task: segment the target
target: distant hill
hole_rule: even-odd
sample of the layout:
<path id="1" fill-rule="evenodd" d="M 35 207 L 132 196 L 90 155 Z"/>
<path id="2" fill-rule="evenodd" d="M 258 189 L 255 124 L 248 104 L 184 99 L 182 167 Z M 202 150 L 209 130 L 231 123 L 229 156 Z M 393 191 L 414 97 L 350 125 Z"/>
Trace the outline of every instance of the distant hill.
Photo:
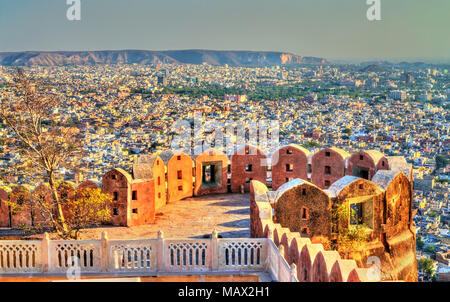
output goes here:
<path id="1" fill-rule="evenodd" d="M 371 64 L 364 67 L 359 71 L 363 72 L 381 72 L 390 70 L 390 64 L 382 63 L 378 63 L 376 64 Z"/>
<path id="2" fill-rule="evenodd" d="M 326 59 L 313 57 L 303 57 L 289 53 L 279 52 L 247 51 L 223 51 L 201 50 L 184 50 L 162 51 L 132 50 L 119 50 L 115 51 L 76 51 L 72 52 L 60 51 L 53 51 L 49 52 L 37 51 L 0 53 L 0 65 L 9 66 L 25 66 L 40 65 L 45 66 L 68 65 L 95 64 L 160 64 L 164 63 L 185 64 L 198 64 L 207 63 L 213 65 L 252 66 L 288 65 L 301 63 L 308 64 L 323 64 L 327 63 Z"/>

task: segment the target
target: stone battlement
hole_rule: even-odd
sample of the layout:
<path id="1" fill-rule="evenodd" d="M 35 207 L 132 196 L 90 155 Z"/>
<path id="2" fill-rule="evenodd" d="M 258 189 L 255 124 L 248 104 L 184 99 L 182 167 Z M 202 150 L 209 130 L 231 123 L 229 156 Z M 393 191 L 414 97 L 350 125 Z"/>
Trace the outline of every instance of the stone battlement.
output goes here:
<path id="1" fill-rule="evenodd" d="M 283 259 L 291 269 L 296 278 L 300 282 L 356 282 L 379 281 L 381 276 L 377 272 L 376 268 L 370 268 L 358 267 L 356 261 L 351 259 L 343 259 L 337 251 L 327 250 L 322 243 L 314 243 L 308 238 L 301 237 L 300 233 L 296 232 L 292 232 L 287 228 L 282 227 L 281 225 L 273 222 L 272 209 L 268 196 L 265 191 L 262 184 L 253 184 L 257 187 L 251 194 L 251 225 L 252 237 L 261 238 L 269 238 L 274 245 L 279 247 Z"/>
<path id="2" fill-rule="evenodd" d="M 289 181 L 275 191 L 269 191 L 265 184 L 252 180 L 250 197 L 251 237 L 260 238 L 270 237 L 275 244 L 284 246 L 285 258 L 288 263 L 297 265 L 298 281 L 344 281 L 354 277 L 344 274 L 342 280 L 333 275 L 333 266 L 338 264 L 340 269 L 348 273 L 355 267 L 372 269 L 368 273 L 369 279 L 374 277 L 373 265 L 375 261 L 378 266 L 379 277 L 383 280 L 417 281 L 417 271 L 414 223 L 412 217 L 412 189 L 410 181 L 403 172 L 388 170 L 381 170 L 376 173 L 371 181 L 353 176 L 345 176 L 337 181 L 328 189 L 324 190 L 307 181 L 296 179 Z M 317 257 L 322 258 L 326 264 L 315 264 Z M 362 234 L 365 238 L 361 241 L 355 238 L 355 234 Z M 345 237 L 351 231 L 354 237 Z M 349 245 L 349 240 L 355 243 Z"/>
<path id="3" fill-rule="evenodd" d="M 289 265 L 285 257 L 284 245 L 276 246 L 271 238 L 242 238 L 222 239 L 217 237 L 217 232 L 213 231 L 210 239 L 165 239 L 161 231 L 156 239 L 110 240 L 105 232 L 100 240 L 50 240 L 47 233 L 42 240 L 23 241 L 0 241 L 0 255 L 2 260 L 0 264 L 0 273 L 6 276 L 11 275 L 19 276 L 22 274 L 30 276 L 67 276 L 67 278 L 75 278 L 74 271 L 85 276 L 103 274 L 113 274 L 117 276 L 155 276 L 167 274 L 215 274 L 219 273 L 228 275 L 267 274 L 271 277 L 260 281 L 299 282 L 298 275 L 299 271 L 295 263 Z M 320 275 L 313 275 L 310 281 L 379 281 L 375 279 L 366 280 L 370 270 L 357 268 L 352 261 L 338 260 L 332 267 L 330 278 L 326 280 Z M 325 251 L 321 250 L 318 254 L 311 250 L 306 250 L 301 254 L 314 260 L 314 267 L 326 267 L 331 264 Z"/>
<path id="4" fill-rule="evenodd" d="M 370 255 L 381 259 L 380 273 L 383 280 L 417 281 L 417 267 L 415 261 L 415 232 L 412 217 L 412 169 L 402 157 L 389 158 L 374 150 L 356 152 L 351 155 L 345 151 L 334 147 L 322 149 L 313 154 L 298 145 L 290 145 L 280 148 L 269 158 L 256 147 L 246 145 L 236 150 L 229 159 L 227 155 L 219 150 L 209 149 L 197 156 L 192 157 L 180 152 L 167 151 L 157 154 L 140 157 L 130 172 L 117 168 L 105 173 L 101 185 L 89 180 L 84 182 L 77 187 L 98 188 L 112 196 L 111 208 L 112 216 L 110 224 L 128 226 L 153 223 L 156 213 L 164 204 L 193 196 L 231 192 L 250 192 L 251 224 L 251 236 L 257 238 L 269 238 L 268 246 L 274 245 L 273 251 L 283 256 L 281 260 L 275 257 L 278 264 L 272 267 L 272 273 L 276 275 L 280 267 L 285 269 L 287 275 L 284 279 L 304 281 L 376 281 L 377 277 L 368 261 Z M 20 185 L 9 190 L 0 190 L 0 226 L 13 227 L 21 225 L 32 225 L 40 220 L 29 207 L 21 210 L 19 215 L 12 215 L 5 202 L 16 191 L 22 192 L 22 198 L 30 198 L 36 191 L 49 190 L 48 186 L 44 184 L 35 189 Z M 362 249 L 345 253 L 330 249 L 331 245 L 339 244 L 338 235 L 340 230 L 360 225 L 366 228 L 370 244 Z M 357 213 L 344 222 L 335 223 L 335 205 L 345 205 L 348 212 Z M 75 190 L 75 186 L 66 184 L 63 190 Z"/>
<path id="5" fill-rule="evenodd" d="M 119 168 L 111 170 L 103 176 L 101 184 L 91 181 L 81 182 L 80 187 L 101 187 L 103 192 L 111 194 L 113 199 L 111 207 L 113 216 L 110 222 L 115 225 L 130 226 L 150 223 L 154 222 L 156 213 L 164 204 L 190 197 L 217 193 L 238 192 L 249 192 L 251 181 L 256 180 L 276 190 L 293 179 L 301 179 L 309 182 L 321 189 L 329 189 L 333 184 L 347 175 L 371 180 L 377 171 L 384 170 L 403 171 L 412 181 L 412 170 L 403 157 L 388 157 L 375 150 L 361 151 L 351 155 L 344 150 L 334 147 L 322 149 L 313 153 L 300 146 L 292 144 L 280 148 L 269 157 L 256 147 L 248 145 L 240 146 L 229 158 L 225 153 L 211 148 L 196 156 L 190 156 L 182 152 L 169 150 L 158 154 L 140 156 L 130 172 Z M 43 223 L 42 219 L 30 209 L 24 208 L 19 215 L 11 215 L 5 201 L 16 191 L 24 192 L 23 198 L 28 199 L 33 193 L 49 190 L 47 185 L 42 184 L 35 188 L 28 186 L 17 186 L 13 188 L 0 189 L 0 227 L 16 227 L 22 225 L 30 226 L 38 222 Z M 74 184 L 66 183 L 64 190 L 76 189 Z"/>

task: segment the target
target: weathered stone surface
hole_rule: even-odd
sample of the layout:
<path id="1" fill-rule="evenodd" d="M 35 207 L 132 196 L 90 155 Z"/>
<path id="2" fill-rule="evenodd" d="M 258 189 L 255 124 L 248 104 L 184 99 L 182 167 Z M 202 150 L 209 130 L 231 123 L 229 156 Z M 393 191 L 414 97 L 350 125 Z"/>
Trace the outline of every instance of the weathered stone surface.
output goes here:
<path id="1" fill-rule="evenodd" d="M 345 162 L 346 158 L 350 156 L 346 151 L 333 147 L 331 148 L 326 148 L 316 153 L 312 156 L 311 163 L 312 174 L 311 175 L 311 182 L 321 188 L 324 189 L 328 188 L 334 182 L 344 176 L 345 168 Z"/>
<path id="2" fill-rule="evenodd" d="M 231 157 L 231 191 L 235 193 L 239 192 L 242 185 L 244 186 L 244 192 L 250 192 L 250 183 L 252 180 L 256 180 L 264 184 L 266 183 L 267 175 L 267 161 L 266 157 L 257 147 L 246 145 L 235 151 L 235 153 Z"/>
<path id="3" fill-rule="evenodd" d="M 298 272 L 297 277 L 299 281 L 361 281 L 392 280 L 417 281 L 417 266 L 415 254 L 415 232 L 412 220 L 412 195 L 411 182 L 401 171 L 381 170 L 375 174 L 372 181 L 352 176 L 346 176 L 338 180 L 327 190 L 323 190 L 303 180 L 296 179 L 284 184 L 275 192 L 265 191 L 256 181 L 250 199 L 261 199 L 270 193 L 274 196 L 272 204 L 276 213 L 272 220 L 268 217 L 257 219 L 268 204 L 255 202 L 251 209 L 252 225 L 252 236 L 267 237 L 272 238 L 275 244 L 281 244 L 286 251 L 284 256 L 289 263 L 296 263 Z M 363 223 L 370 231 L 369 241 L 352 250 L 339 249 L 339 257 L 333 252 L 324 251 L 324 245 L 313 242 L 331 241 L 338 236 L 331 231 L 333 212 L 332 204 L 345 204 L 350 212 L 350 204 L 362 204 L 361 221 L 355 224 Z M 290 232 L 302 230 L 307 227 L 313 244 L 301 242 L 302 239 Z M 380 275 L 368 269 L 374 264 L 372 256 L 380 260 Z M 321 221 L 317 224 L 308 223 L 311 214 L 315 211 L 321 212 L 313 221 Z M 337 231 L 344 227 L 350 227 L 350 218 L 347 226 L 339 222 Z M 337 248 L 341 242 L 336 240 Z M 355 269 L 354 263 L 360 268 Z"/>
<path id="4" fill-rule="evenodd" d="M 272 186 L 273 190 L 277 190 L 281 185 L 287 182 L 286 179 L 293 179 L 297 178 L 307 180 L 307 158 L 310 154 L 308 150 L 300 146 L 292 144 L 281 148 L 275 152 L 272 156 Z"/>
<path id="5" fill-rule="evenodd" d="M 213 194 L 227 193 L 227 180 L 228 162 L 228 158 L 226 154 L 220 151 L 211 148 L 207 150 L 201 154 L 195 157 L 195 179 L 194 196 Z M 210 183 L 207 183 L 204 179 L 206 166 L 211 169 L 211 173 L 215 175 L 213 180 L 212 178 Z"/>
<path id="6" fill-rule="evenodd" d="M 204 236 L 210 236 L 213 229 L 216 229 L 221 237 L 226 238 L 241 238 L 250 236 L 249 205 L 249 194 L 219 194 L 185 199 L 181 201 L 166 204 L 157 212 L 155 223 L 146 225 L 138 225 L 130 227 L 101 227 L 93 229 L 84 229 L 81 234 L 83 239 L 97 239 L 103 231 L 107 231 L 110 239 L 151 238 L 156 238 L 158 230 L 163 230 L 165 238 L 201 238 Z"/>
<path id="7" fill-rule="evenodd" d="M 194 164 L 191 157 L 182 152 L 178 152 L 174 153 L 170 152 L 172 154 L 165 153 L 163 159 L 166 164 L 167 168 L 167 186 L 168 202 L 174 202 L 189 197 L 193 197 L 193 174 Z"/>

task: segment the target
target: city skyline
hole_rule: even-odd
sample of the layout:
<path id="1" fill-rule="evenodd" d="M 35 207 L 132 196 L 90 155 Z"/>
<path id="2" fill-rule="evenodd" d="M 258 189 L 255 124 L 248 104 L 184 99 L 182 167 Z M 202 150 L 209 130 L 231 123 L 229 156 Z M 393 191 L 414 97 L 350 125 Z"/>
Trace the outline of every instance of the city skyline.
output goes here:
<path id="1" fill-rule="evenodd" d="M 149 2 L 138 0 L 125 4 L 118 1 L 81 1 L 81 21 L 68 21 L 66 17 L 68 6 L 65 1 L 32 1 L 24 0 L 15 2 L 0 1 L 0 52 L 35 51 L 65 51 L 137 49 L 148 50 L 200 49 L 223 50 L 276 51 L 287 52 L 303 56 L 323 57 L 332 61 L 361 61 L 370 60 L 450 62 L 450 40 L 446 39 L 450 22 L 446 15 L 450 8 L 450 3 L 436 0 L 426 2 L 398 0 L 388 2 L 381 1 L 381 21 L 368 21 L 365 15 L 369 6 L 365 1 L 346 0 L 337 2 L 328 0 L 318 1 L 305 0 L 301 1 L 260 1 L 248 0 L 243 3 L 236 1 L 217 1 L 213 3 L 200 0 L 178 1 L 153 1 Z"/>

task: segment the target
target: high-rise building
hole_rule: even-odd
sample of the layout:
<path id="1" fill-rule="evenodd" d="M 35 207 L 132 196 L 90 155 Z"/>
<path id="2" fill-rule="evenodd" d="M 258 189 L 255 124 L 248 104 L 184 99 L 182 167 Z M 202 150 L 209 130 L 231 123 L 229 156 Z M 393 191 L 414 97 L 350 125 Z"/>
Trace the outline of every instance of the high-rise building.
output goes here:
<path id="1" fill-rule="evenodd" d="M 168 83 L 167 76 L 165 75 L 159 75 L 158 78 L 158 85 L 166 86 Z"/>
<path id="2" fill-rule="evenodd" d="M 392 91 L 391 91 L 389 95 L 390 97 L 391 98 L 395 100 L 402 100 L 406 99 L 406 92 L 404 91 L 398 90 L 394 90 Z"/>
<path id="3" fill-rule="evenodd" d="M 422 101 L 427 101 L 431 100 L 432 97 L 430 93 L 426 91 L 424 93 L 419 96 L 419 99 Z"/>
<path id="4" fill-rule="evenodd" d="M 412 83 L 414 80 L 413 76 L 409 73 L 404 72 L 401 77 L 401 81 L 403 81 L 407 84 Z"/>

